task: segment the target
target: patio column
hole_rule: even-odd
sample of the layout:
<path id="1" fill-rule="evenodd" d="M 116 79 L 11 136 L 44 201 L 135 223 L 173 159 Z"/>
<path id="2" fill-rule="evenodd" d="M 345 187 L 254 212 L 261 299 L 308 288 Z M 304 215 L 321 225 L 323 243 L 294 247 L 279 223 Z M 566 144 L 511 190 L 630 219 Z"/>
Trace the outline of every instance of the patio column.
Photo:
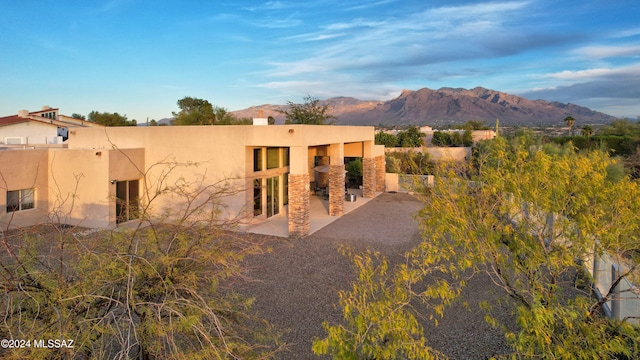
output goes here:
<path id="1" fill-rule="evenodd" d="M 373 151 L 374 141 L 365 141 L 363 145 L 364 152 L 363 161 L 363 197 L 370 198 L 375 197 L 376 185 L 376 162 L 373 156 Z"/>
<path id="2" fill-rule="evenodd" d="M 386 164 L 385 149 L 384 145 L 374 145 L 373 147 L 375 159 L 376 192 L 385 192 L 385 182 Z"/>
<path id="3" fill-rule="evenodd" d="M 344 143 L 339 143 L 337 144 L 331 144 L 329 150 L 330 155 L 329 178 L 329 216 L 342 216 L 344 212 L 345 190 L 345 177 L 344 154 Z"/>
<path id="4" fill-rule="evenodd" d="M 375 163 L 376 185 L 376 192 L 385 192 L 385 184 L 386 160 L 384 155 L 375 157 Z"/>
<path id="5" fill-rule="evenodd" d="M 289 200 L 288 211 L 288 227 L 289 237 L 294 238 L 302 238 L 309 234 L 310 228 L 310 195 L 309 188 L 310 180 L 308 170 L 308 147 L 304 146 L 290 147 L 290 171 L 288 179 L 288 196 Z"/>

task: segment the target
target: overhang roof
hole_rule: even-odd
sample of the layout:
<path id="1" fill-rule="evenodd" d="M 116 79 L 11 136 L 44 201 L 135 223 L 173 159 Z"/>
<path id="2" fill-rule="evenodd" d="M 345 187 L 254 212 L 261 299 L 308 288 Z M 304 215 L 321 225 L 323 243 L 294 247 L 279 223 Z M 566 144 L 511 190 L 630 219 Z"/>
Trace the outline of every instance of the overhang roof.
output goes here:
<path id="1" fill-rule="evenodd" d="M 31 121 L 30 119 L 26 118 L 20 117 L 17 115 L 11 115 L 13 116 L 1 117 L 0 118 L 0 126 L 6 126 Z"/>

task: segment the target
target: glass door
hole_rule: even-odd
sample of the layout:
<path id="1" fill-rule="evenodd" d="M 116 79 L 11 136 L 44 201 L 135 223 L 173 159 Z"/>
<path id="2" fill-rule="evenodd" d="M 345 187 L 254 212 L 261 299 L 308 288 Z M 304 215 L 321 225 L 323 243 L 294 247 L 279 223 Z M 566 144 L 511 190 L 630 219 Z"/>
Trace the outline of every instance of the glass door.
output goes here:
<path id="1" fill-rule="evenodd" d="M 266 203 L 267 207 L 267 218 L 279 214 L 279 176 L 272 177 L 267 178 L 267 187 L 266 191 L 267 201 Z"/>

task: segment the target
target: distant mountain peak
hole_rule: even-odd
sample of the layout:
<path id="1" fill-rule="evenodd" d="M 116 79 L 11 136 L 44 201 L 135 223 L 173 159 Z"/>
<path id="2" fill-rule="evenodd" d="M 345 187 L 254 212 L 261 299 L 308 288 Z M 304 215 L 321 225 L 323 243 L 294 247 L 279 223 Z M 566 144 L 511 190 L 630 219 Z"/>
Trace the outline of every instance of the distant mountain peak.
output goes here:
<path id="1" fill-rule="evenodd" d="M 443 87 L 437 90 L 425 88 L 414 91 L 404 89 L 398 97 L 387 101 L 365 101 L 343 96 L 332 98 L 321 102 L 329 106 L 331 113 L 336 116 L 338 124 L 355 125 L 423 125 L 440 126 L 464 123 L 469 120 L 477 120 L 491 123 L 500 118 L 500 125 L 526 125 L 530 126 L 549 125 L 564 125 L 563 119 L 570 114 L 576 119 L 576 125 L 607 123 L 615 119 L 615 117 L 570 103 L 549 102 L 544 100 L 532 100 L 479 86 L 471 89 Z M 276 105 L 262 105 L 244 110 L 233 112 L 240 117 L 253 117 L 259 108 L 265 111 L 265 116 L 274 116 L 277 120 L 283 116 L 274 110 L 283 107 Z"/>

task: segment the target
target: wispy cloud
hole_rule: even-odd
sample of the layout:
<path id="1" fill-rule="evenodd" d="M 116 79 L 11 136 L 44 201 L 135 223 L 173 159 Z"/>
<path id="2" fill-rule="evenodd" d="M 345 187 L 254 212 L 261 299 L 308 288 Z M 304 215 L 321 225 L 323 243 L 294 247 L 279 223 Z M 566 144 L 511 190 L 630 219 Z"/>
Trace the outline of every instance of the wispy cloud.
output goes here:
<path id="1" fill-rule="evenodd" d="M 636 79 L 640 80 L 640 63 L 613 68 L 599 68 L 580 70 L 575 71 L 569 70 L 546 75 L 546 77 L 556 79 L 576 81 L 590 81 L 602 79 L 616 79 L 618 80 L 622 78 L 631 79 Z"/>
<path id="2" fill-rule="evenodd" d="M 590 58 L 599 59 L 618 57 L 624 57 L 631 56 L 640 57 L 640 45 L 622 45 L 618 46 L 589 46 L 580 48 L 575 50 L 574 52 L 579 55 L 586 56 Z"/>

